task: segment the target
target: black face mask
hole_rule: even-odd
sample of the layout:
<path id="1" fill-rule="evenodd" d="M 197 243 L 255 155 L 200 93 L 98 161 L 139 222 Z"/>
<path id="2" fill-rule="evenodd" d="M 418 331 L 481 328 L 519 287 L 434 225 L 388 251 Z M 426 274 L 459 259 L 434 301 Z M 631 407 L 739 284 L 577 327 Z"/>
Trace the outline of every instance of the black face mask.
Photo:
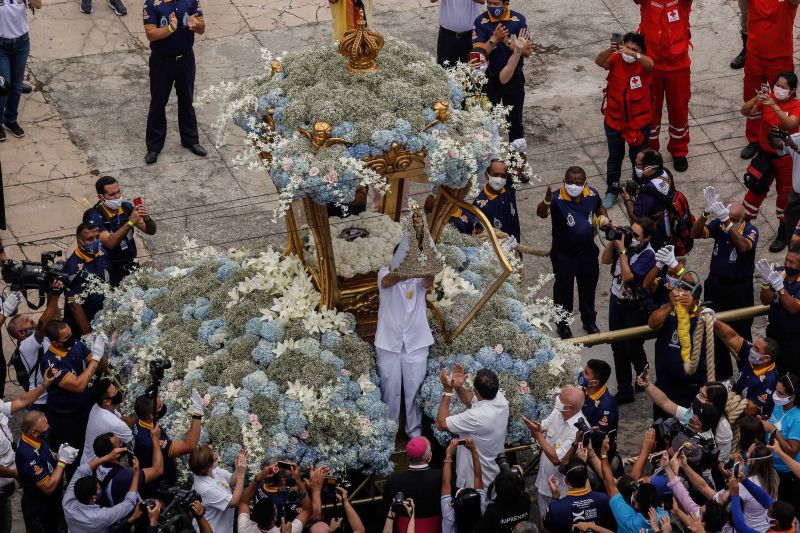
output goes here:
<path id="1" fill-rule="evenodd" d="M 69 351 L 73 348 L 75 344 L 75 340 L 74 337 L 70 337 L 68 340 L 61 342 L 63 341 L 58 341 L 58 345 L 59 345 L 61 350 Z"/>
<path id="2" fill-rule="evenodd" d="M 788 267 L 784 267 L 784 270 L 787 276 L 793 277 L 798 275 L 799 272 L 800 274 L 800 269 Z"/>
<path id="3" fill-rule="evenodd" d="M 112 405 L 120 405 L 123 401 L 123 396 L 122 392 L 118 390 L 115 395 L 111 397 L 106 399 L 110 400 L 110 401 Z"/>
<path id="4" fill-rule="evenodd" d="M 162 407 L 157 411 L 156 415 L 156 419 L 159 420 L 164 417 L 167 413 L 167 409 L 166 405 L 162 405 Z"/>

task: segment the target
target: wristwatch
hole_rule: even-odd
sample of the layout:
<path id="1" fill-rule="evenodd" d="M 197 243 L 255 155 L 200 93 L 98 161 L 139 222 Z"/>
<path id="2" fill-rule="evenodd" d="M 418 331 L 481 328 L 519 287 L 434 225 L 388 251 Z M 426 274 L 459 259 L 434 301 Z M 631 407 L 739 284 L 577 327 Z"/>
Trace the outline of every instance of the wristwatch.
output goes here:
<path id="1" fill-rule="evenodd" d="M 641 53 L 636 53 L 635 56 L 636 59 L 639 60 L 641 59 Z"/>
<path id="2" fill-rule="evenodd" d="M 446 392 L 446 391 L 442 393 L 442 397 L 452 397 L 452 392 Z"/>

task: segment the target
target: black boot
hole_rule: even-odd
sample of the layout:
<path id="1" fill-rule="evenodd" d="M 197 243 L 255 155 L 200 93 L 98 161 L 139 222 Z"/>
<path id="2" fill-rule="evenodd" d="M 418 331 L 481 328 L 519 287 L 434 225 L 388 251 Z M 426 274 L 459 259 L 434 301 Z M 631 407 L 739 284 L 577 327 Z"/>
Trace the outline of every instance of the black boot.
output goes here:
<path id="1" fill-rule="evenodd" d="M 730 67 L 733 69 L 741 69 L 745 66 L 746 52 L 747 34 L 741 34 L 742 39 L 743 43 L 743 47 L 741 51 L 730 63 Z"/>
<path id="2" fill-rule="evenodd" d="M 769 247 L 769 251 L 772 253 L 777 253 L 781 251 L 785 248 L 787 244 L 785 227 L 784 222 L 780 222 L 775 238 Z"/>

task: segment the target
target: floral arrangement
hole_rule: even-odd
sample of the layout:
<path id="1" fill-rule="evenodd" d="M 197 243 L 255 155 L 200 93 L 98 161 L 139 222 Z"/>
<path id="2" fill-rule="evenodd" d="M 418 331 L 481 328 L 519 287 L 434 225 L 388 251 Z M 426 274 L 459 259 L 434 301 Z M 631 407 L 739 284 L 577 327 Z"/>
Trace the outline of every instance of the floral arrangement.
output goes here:
<path id="1" fill-rule="evenodd" d="M 373 273 L 390 262 L 394 248 L 401 240 L 403 233 L 402 226 L 385 214 L 364 212 L 357 215 L 351 215 L 344 218 L 330 217 L 331 237 L 337 274 L 344 278 L 350 278 L 359 274 Z M 349 242 L 340 236 L 343 231 L 352 228 L 365 229 L 369 234 L 365 237 L 359 237 Z M 306 253 L 317 262 L 313 233 L 307 231 L 308 239 L 306 243 Z"/>
<path id="2" fill-rule="evenodd" d="M 340 473 L 353 470 L 386 474 L 392 471 L 391 454 L 398 425 L 387 419 L 387 409 L 380 399 L 372 346 L 354 334 L 354 317 L 334 310 L 318 309 L 319 297 L 298 259 L 265 247 L 256 248 L 222 253 L 205 251 L 165 270 L 142 269 L 125 279 L 121 287 L 108 293 L 104 309 L 93 322 L 94 331 L 103 331 L 115 340 L 109 358 L 127 385 L 126 401 L 131 402 L 150 385 L 149 360 L 166 357 L 172 364 L 161 387 L 169 411 L 162 423 L 172 436 L 181 436 L 188 427 L 191 389 L 198 388 L 206 406 L 201 442 L 212 442 L 224 462 L 231 464 L 242 444 L 250 450 L 249 461 L 254 468 L 267 458 L 280 457 L 306 465 L 323 463 Z"/>
<path id="3" fill-rule="evenodd" d="M 479 369 L 486 368 L 498 373 L 501 388 L 510 405 L 506 443 L 527 443 L 531 441 L 530 433 L 521 420 L 522 414 L 533 420 L 547 415 L 552 406 L 554 393 L 562 387 L 574 383 L 580 361 L 578 348 L 548 335 L 549 322 L 568 319 L 568 313 L 547 298 L 534 296 L 549 280 L 550 276 L 542 276 L 526 295 L 520 294 L 516 280 L 506 281 L 451 345 L 445 342 L 435 324 L 430 321 L 436 343 L 431 347 L 426 377 L 418 399 L 427 415 L 435 420 L 443 389 L 438 377 L 442 367 L 451 369 L 459 362 L 469 375 L 467 384 Z M 448 225 L 443 232 L 438 249 L 445 259 L 445 270 L 435 284 L 432 298 L 441 307 L 446 328 L 451 331 L 462 318 L 461 314 L 472 308 L 502 271 L 491 246 L 472 237 L 458 233 Z M 451 400 L 451 414 L 462 412 L 465 408 L 455 394 Z M 443 444 L 448 443 L 453 435 L 435 429 L 437 439 Z"/>
<path id="4" fill-rule="evenodd" d="M 478 105 L 463 107 L 466 96 L 479 90 L 466 65 L 444 70 L 430 55 L 403 41 L 388 38 L 378 58 L 379 70 L 358 75 L 348 74 L 346 58 L 339 54 L 336 43 L 320 42 L 275 59 L 269 51 L 262 51 L 266 73 L 239 83 L 222 83 L 206 91 L 199 101 L 224 100 L 224 109 L 217 124 L 221 130 L 230 119 L 246 132 L 245 144 L 270 158 L 252 162 L 252 168 L 266 170 L 281 192 L 276 217 L 281 215 L 294 200 L 309 196 L 319 204 L 345 205 L 353 199 L 358 188 L 366 185 L 384 193 L 387 186 L 385 178 L 364 165 L 364 158 L 380 155 L 397 143 L 412 152 L 425 152 L 425 171 L 433 186 L 446 185 L 457 188 L 472 183 L 493 158 L 504 159 L 511 168 L 530 172 L 522 157 L 500 138 L 507 127 L 507 108 Z M 330 142 L 315 146 L 302 131 L 310 133 L 320 121 L 330 126 Z M 441 118 L 441 103 L 449 106 L 446 122 Z M 280 62 L 280 71 L 272 69 L 275 61 Z"/>

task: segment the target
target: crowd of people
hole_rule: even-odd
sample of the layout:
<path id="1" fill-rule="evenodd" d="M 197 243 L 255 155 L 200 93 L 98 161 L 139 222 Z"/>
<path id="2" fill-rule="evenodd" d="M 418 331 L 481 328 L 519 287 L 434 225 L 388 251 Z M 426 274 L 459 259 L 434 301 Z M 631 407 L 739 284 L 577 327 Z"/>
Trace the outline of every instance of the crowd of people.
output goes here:
<path id="1" fill-rule="evenodd" d="M 697 217 L 658 150 L 663 106 L 667 106 L 669 141 L 666 147 L 677 173 L 688 170 L 691 1 L 635 0 L 642 14 L 638 31 L 615 35 L 594 61 L 608 72 L 603 109 L 608 155 L 605 194 L 589 186 L 584 169 L 570 166 L 558 191 L 548 187 L 535 213 L 551 220 L 555 302 L 571 313 L 577 281 L 580 320 L 586 333 L 599 333 L 595 300 L 601 263 L 611 268 L 609 331 L 648 324 L 656 333 L 653 383 L 643 338 L 612 342 L 613 364 L 590 358 L 575 380 L 554 397 L 554 410 L 541 420 L 522 419 L 540 456 L 534 484 L 526 487 L 526 471 L 505 448 L 510 408 L 495 373 L 485 368 L 469 378 L 460 364 L 441 372 L 442 397 L 434 427 L 455 436 L 444 450 L 432 443 L 417 398 L 433 338 L 426 317 L 425 296 L 433 278 L 398 278 L 387 268 L 378 273 L 380 307 L 375 345 L 382 397 L 395 421 L 404 413 L 408 469 L 387 478 L 379 510 L 384 532 L 665 532 L 680 524 L 693 533 L 794 531 L 800 502 L 800 409 L 796 404 L 800 365 L 793 356 L 800 347 L 800 107 L 793 65 L 792 27 L 799 1 L 741 1 L 743 49 L 730 66 L 744 69 L 745 159 L 752 159 L 744 180 L 748 190 L 740 204 L 706 186 Z M 39 320 L 18 311 L 22 296 L 12 292 L 0 300 L 0 321 L 17 347 L 10 361 L 23 392 L 16 399 L 0 403 L 0 533 L 23 527 L 29 532 L 164 531 L 171 527 L 218 533 L 367 531 L 344 486 L 338 485 L 323 464 L 305 469 L 278 456 L 253 470 L 243 447 L 230 470 L 221 467 L 213 444 L 200 444 L 205 405 L 196 390 L 191 397 L 191 419 L 183 435 L 171 435 L 158 423 L 169 407 L 152 394 L 131 398 L 132 413 L 123 413 L 124 387 L 108 371 L 108 338 L 92 332 L 91 321 L 103 306 L 103 295 L 91 290 L 98 282 L 116 286 L 137 267 L 136 230 L 152 236 L 158 228 L 140 198 L 125 202 L 119 181 L 106 175 L 96 181 L 97 203 L 87 210 L 75 233 L 75 250 L 64 263 L 72 283 L 52 282 Z M 525 18 L 505 0 L 441 0 L 436 60 L 442 64 L 467 63 L 484 77 L 487 100 L 510 107 L 508 141 L 525 156 L 523 61 L 533 52 Z M 206 31 L 199 1 L 145 1 L 144 27 L 152 48 L 145 162 L 155 163 L 166 139 L 165 105 L 176 87 L 182 145 L 203 157 L 192 102 L 194 86 L 194 35 Z M 0 76 L 8 82 L 8 94 L 0 95 L 3 123 L 0 134 L 25 135 L 16 120 L 29 48 L 26 8 L 41 8 L 41 2 L 0 2 Z M 502 160 L 493 160 L 474 203 L 497 230 L 520 242 L 519 211 L 511 172 Z M 633 402 L 638 392 L 653 404 L 653 423 L 629 472 L 618 450 L 619 406 Z M 773 182 L 776 186 L 779 231 L 769 248 L 774 254 L 789 247 L 780 268 L 756 257 L 760 230 L 752 223 Z M 769 307 L 767 335 L 753 339 L 751 318 L 726 324 L 715 312 L 753 306 L 755 277 L 762 280 L 758 300 Z M 359 9 L 371 21 L 371 1 L 328 0 L 342 31 Z M 695 239 L 714 239 L 707 276 L 686 269 Z M 469 212 L 457 210 L 449 222 L 463 233 L 481 232 L 481 221 Z M 12 524 L 12 502 L 19 487 L 23 524 Z M 627 223 L 615 225 L 608 212 L 621 199 Z M 630 182 L 621 180 L 626 147 L 633 168 Z M 710 328 L 713 342 L 692 341 L 703 328 Z M 461 413 L 450 413 L 453 394 L 468 408 Z M 567 321 L 556 324 L 560 338 L 573 337 Z M 15 439 L 9 423 L 18 412 L 21 434 Z M 108 0 L 118 16 L 127 13 L 121 0 Z M 6 364 L 0 365 L 0 397 L 5 393 Z M 189 479 L 179 479 L 179 462 L 188 464 Z M 614 395 L 607 386 L 613 371 L 618 385 Z M 82 0 L 81 12 L 92 13 L 92 0 Z M 355 200 L 366 205 L 366 190 Z"/>

